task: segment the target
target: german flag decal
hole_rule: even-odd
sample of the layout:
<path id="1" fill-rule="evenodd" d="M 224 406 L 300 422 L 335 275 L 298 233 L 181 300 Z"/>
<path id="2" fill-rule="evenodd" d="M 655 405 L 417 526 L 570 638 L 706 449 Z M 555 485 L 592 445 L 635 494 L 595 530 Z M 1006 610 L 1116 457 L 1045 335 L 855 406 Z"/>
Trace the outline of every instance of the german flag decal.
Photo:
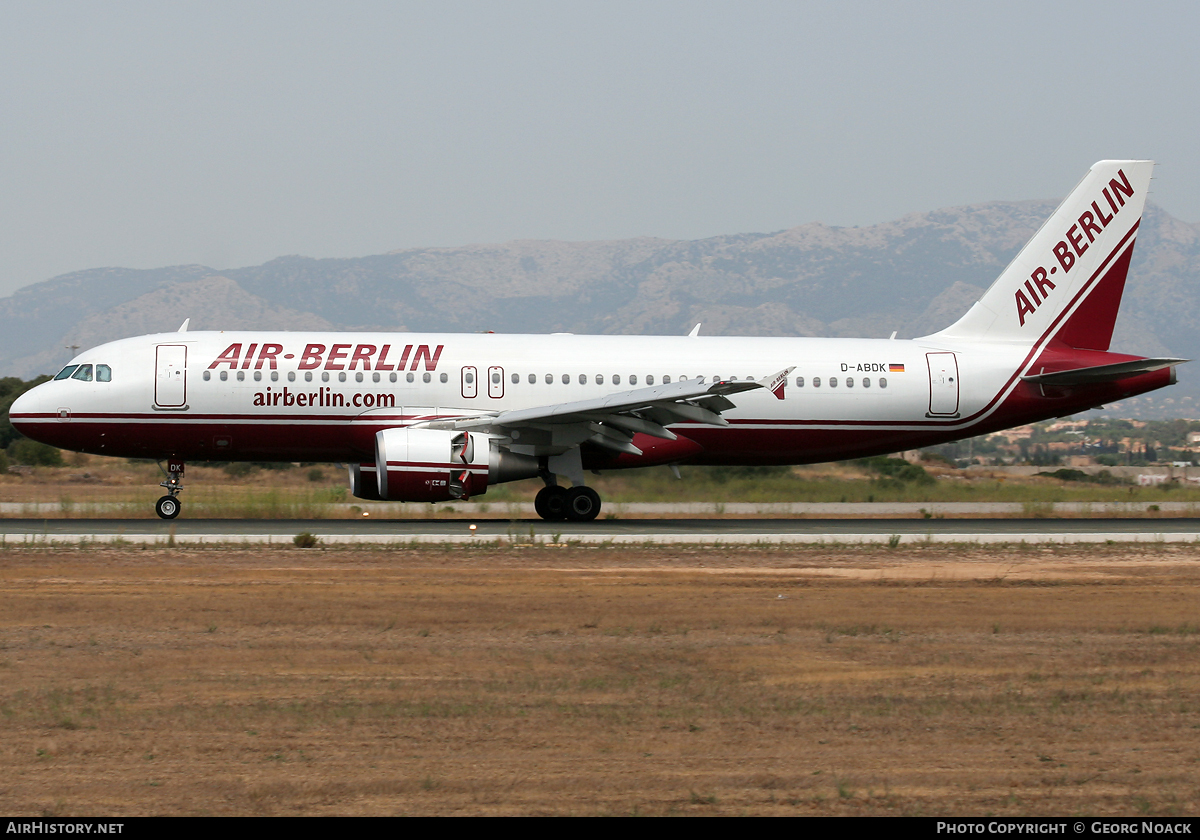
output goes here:
<path id="1" fill-rule="evenodd" d="M 897 364 L 893 363 L 889 365 L 889 372 L 898 373 L 905 372 L 905 368 L 904 364 Z"/>

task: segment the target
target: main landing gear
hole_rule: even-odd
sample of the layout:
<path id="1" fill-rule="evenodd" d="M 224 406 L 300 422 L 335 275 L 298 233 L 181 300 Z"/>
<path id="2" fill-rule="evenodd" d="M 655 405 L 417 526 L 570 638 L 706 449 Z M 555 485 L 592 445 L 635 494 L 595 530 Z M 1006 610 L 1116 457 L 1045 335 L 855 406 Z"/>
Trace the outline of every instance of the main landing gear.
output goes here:
<path id="1" fill-rule="evenodd" d="M 166 471 L 167 478 L 159 485 L 167 490 L 167 494 L 159 499 L 155 505 L 155 511 L 160 518 L 168 520 L 176 518 L 181 510 L 181 504 L 177 496 L 183 488 L 181 482 L 184 472 L 184 462 L 169 461 Z"/>
<path id="2" fill-rule="evenodd" d="M 576 486 L 568 489 L 555 484 L 546 486 L 539 491 L 534 502 L 536 512 L 541 518 L 552 521 L 566 520 L 583 522 L 595 520 L 601 510 L 601 500 L 599 494 L 588 486 Z"/>

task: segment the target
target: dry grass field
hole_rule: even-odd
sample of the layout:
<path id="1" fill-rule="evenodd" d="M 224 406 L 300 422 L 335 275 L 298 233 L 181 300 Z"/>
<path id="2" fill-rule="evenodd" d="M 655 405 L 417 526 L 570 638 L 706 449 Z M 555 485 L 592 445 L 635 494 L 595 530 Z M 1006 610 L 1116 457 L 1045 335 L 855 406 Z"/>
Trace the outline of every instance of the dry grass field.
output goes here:
<path id="1" fill-rule="evenodd" d="M 299 814 L 710 814 L 1137 815 L 1196 814 L 1200 803 L 1200 551 L 1186 546 L 1119 546 L 1042 548 L 913 547 L 909 548 L 665 549 L 471 547 L 398 551 L 159 549 L 9 550 L 0 553 L 0 810 L 10 815 Z"/>
<path id="2" fill-rule="evenodd" d="M 1200 516 L 1200 487 L 1189 482 L 1143 487 L 1126 484 L 1096 484 L 1049 477 L 1008 474 L 1001 470 L 967 471 L 930 465 L 928 482 L 903 482 L 877 474 L 857 463 L 800 466 L 782 474 L 721 477 L 707 468 L 681 467 L 683 480 L 676 480 L 665 467 L 610 472 L 589 481 L 601 494 L 611 514 L 623 503 L 655 502 L 842 503 L 903 502 L 918 504 L 1004 502 L 1022 504 L 1024 516 L 1047 517 L 1054 502 L 1121 502 L 1139 505 L 1139 516 L 1155 517 L 1162 502 L 1187 506 L 1181 515 Z M 346 470 L 331 464 L 265 469 L 247 464 L 222 467 L 194 463 L 187 468 L 182 499 L 187 518 L 280 519 L 358 518 L 366 509 L 391 518 L 457 517 L 464 515 L 454 503 L 389 505 L 385 514 L 376 503 L 359 501 L 349 494 Z M 163 493 L 158 484 L 165 477 L 156 464 L 67 452 L 67 465 L 59 467 L 17 467 L 0 477 L 0 517 L 156 519 L 152 503 Z M 543 484 L 539 478 L 492 487 L 472 501 L 488 506 L 488 518 L 506 518 L 511 503 L 530 503 Z"/>

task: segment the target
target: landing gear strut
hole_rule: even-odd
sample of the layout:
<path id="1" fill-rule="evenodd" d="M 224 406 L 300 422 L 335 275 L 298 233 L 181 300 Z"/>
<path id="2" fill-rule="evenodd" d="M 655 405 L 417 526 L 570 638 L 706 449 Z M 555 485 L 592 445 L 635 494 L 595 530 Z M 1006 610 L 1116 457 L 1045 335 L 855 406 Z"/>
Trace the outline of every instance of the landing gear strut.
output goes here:
<path id="1" fill-rule="evenodd" d="M 181 510 L 181 504 L 177 496 L 183 488 L 181 482 L 184 472 L 184 463 L 180 461 L 168 461 L 168 465 L 166 470 L 167 478 L 159 485 L 167 490 L 167 494 L 159 499 L 155 505 L 155 511 L 160 518 L 168 520 L 176 518 Z"/>
<path id="2" fill-rule="evenodd" d="M 573 521 L 593 521 L 598 515 L 601 508 L 601 499 L 596 491 L 586 486 L 577 486 L 569 489 L 556 485 L 548 485 L 538 492 L 534 502 L 536 511 L 541 518 L 552 521 L 568 520 Z"/>

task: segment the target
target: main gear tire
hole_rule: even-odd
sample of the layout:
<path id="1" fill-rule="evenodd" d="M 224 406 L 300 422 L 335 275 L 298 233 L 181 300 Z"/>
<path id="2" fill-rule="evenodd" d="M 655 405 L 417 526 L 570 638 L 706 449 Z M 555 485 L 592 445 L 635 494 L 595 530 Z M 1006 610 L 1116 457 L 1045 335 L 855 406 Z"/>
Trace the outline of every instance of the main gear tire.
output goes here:
<path id="1" fill-rule="evenodd" d="M 586 486 L 578 486 L 570 489 L 566 494 L 566 515 L 569 520 L 579 522 L 594 521 L 600 513 L 601 501 L 599 494 L 591 488 Z"/>
<path id="2" fill-rule="evenodd" d="M 568 505 L 567 501 L 568 489 L 555 485 L 542 488 L 535 497 L 535 510 L 542 519 L 549 521 L 560 521 L 568 518 Z"/>

